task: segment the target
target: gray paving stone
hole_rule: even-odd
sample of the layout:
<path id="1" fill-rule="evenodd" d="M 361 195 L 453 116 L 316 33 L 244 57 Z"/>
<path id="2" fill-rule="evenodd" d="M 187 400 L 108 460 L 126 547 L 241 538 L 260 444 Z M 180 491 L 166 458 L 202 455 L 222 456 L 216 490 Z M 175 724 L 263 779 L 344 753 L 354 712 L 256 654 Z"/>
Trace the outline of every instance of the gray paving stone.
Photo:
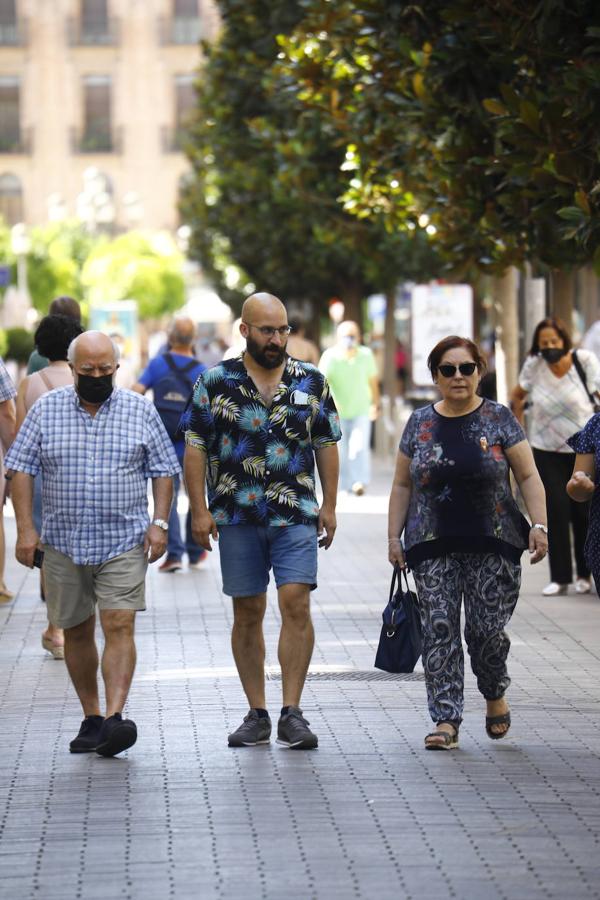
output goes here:
<path id="1" fill-rule="evenodd" d="M 317 644 L 302 704 L 321 741 L 317 752 L 289 753 L 276 746 L 230 751 L 226 734 L 248 711 L 236 677 L 229 642 L 231 603 L 221 594 L 216 552 L 202 572 L 165 576 L 152 569 L 148 581 L 148 611 L 137 619 L 138 669 L 127 710 L 139 726 L 139 743 L 118 761 L 68 754 L 68 743 L 80 727 L 81 713 L 62 664 L 45 656 L 38 644 L 44 618 L 34 574 L 25 571 L 9 557 L 7 581 L 18 593 L 15 603 L 0 608 L 0 895 L 1 900 L 101 900 L 226 900 L 243 895 L 250 900 L 279 900 L 286 895 L 327 900 L 435 900 L 447 896 L 467 900 L 485 900 L 492 895 L 509 900 L 600 898 L 600 722 L 599 675 L 600 602 L 597 596 L 541 598 L 547 572 L 525 565 L 523 593 L 510 627 L 513 726 L 508 740 L 492 744 L 484 734 L 484 704 L 469 673 L 460 750 L 451 754 L 425 753 L 421 743 L 429 728 L 423 680 L 372 680 L 372 665 L 388 583 L 385 511 L 391 472 L 385 470 L 364 498 L 341 497 L 338 532 L 333 549 L 321 555 L 320 588 L 312 595 Z M 282 699 L 276 656 L 278 612 L 271 587 L 265 624 L 268 666 L 267 701 L 275 724 Z M 6 524 L 8 548 L 13 545 L 15 532 L 9 509 Z"/>

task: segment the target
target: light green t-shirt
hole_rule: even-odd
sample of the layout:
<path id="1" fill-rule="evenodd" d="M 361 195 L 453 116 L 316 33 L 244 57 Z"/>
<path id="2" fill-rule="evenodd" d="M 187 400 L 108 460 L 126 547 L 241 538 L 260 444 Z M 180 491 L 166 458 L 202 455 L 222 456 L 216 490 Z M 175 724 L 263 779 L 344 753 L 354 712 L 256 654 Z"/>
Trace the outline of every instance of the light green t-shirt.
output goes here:
<path id="1" fill-rule="evenodd" d="M 332 392 L 340 418 L 349 419 L 368 414 L 372 399 L 370 380 L 377 372 L 375 359 L 371 350 L 367 347 L 359 346 L 356 353 L 350 357 L 345 356 L 345 352 L 335 347 L 329 349 L 324 352 L 320 362 L 319 367 L 326 377 Z"/>

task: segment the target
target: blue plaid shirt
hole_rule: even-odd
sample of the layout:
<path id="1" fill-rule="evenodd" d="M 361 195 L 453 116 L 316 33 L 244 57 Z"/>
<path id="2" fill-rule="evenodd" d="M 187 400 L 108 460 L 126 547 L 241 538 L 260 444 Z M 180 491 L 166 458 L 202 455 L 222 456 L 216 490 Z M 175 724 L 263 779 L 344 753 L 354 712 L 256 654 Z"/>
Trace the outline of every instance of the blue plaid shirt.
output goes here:
<path id="1" fill-rule="evenodd" d="M 153 404 L 134 392 L 116 388 L 93 418 L 82 408 L 73 385 L 47 392 L 32 406 L 6 458 L 6 467 L 35 476 L 40 470 L 43 475 L 43 511 L 42 540 L 77 563 L 96 565 L 117 556 L 142 543 L 149 523 L 147 480 L 177 474 L 180 469 L 172 444 Z"/>
<path id="2" fill-rule="evenodd" d="M 0 357 L 0 402 L 15 398 L 17 394 L 17 392 L 8 372 L 2 359 Z"/>

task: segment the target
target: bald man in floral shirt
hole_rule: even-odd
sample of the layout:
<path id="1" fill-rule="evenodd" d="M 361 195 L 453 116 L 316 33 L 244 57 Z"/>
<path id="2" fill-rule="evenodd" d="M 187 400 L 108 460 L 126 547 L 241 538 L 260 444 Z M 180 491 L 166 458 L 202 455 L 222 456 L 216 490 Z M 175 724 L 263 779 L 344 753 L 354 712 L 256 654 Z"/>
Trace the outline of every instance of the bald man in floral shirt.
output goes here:
<path id="1" fill-rule="evenodd" d="M 279 648 L 283 687 L 283 705 L 278 724 L 278 743 L 293 749 L 313 749 L 319 741 L 298 707 L 315 640 L 310 614 L 310 591 L 317 586 L 317 545 L 328 549 L 334 537 L 338 473 L 339 418 L 325 378 L 315 367 L 286 356 L 288 329 L 285 305 L 271 294 L 259 293 L 245 300 L 240 331 L 246 342 L 245 352 L 203 373 L 195 384 L 193 406 L 186 437 L 184 468 L 192 512 L 192 529 L 195 540 L 210 551 L 212 538 L 219 541 L 224 593 L 233 597 L 234 621 L 232 636 L 233 655 L 251 709 L 239 728 L 229 736 L 229 746 L 251 746 L 270 742 L 271 724 L 265 699 L 263 622 L 269 573 L 273 568 L 282 620 Z M 315 460 L 324 492 L 321 506 L 316 499 L 314 473 Z"/>

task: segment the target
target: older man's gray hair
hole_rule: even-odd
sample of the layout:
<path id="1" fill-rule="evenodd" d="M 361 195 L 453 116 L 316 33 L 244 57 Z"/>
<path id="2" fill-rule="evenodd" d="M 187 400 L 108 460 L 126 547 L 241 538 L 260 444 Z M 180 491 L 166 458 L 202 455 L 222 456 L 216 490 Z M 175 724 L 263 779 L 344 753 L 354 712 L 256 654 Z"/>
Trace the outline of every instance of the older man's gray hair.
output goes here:
<path id="1" fill-rule="evenodd" d="M 196 326 L 193 320 L 188 317 L 181 316 L 174 319 L 169 329 L 167 337 L 169 346 L 191 346 L 194 342 L 196 338 Z"/>

